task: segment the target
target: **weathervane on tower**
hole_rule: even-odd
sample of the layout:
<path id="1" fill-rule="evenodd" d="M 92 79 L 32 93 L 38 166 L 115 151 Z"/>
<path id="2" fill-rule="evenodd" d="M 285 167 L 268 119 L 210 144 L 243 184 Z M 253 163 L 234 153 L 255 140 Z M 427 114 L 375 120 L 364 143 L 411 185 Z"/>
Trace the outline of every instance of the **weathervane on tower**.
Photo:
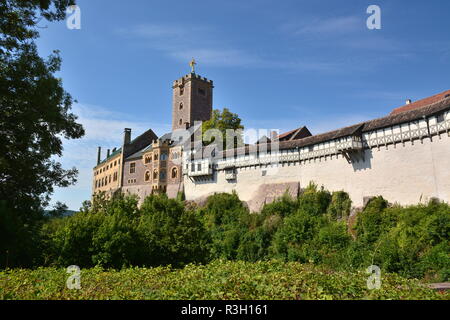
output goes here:
<path id="1" fill-rule="evenodd" d="M 191 68 L 191 73 L 195 73 L 195 65 L 197 65 L 197 64 L 194 58 L 193 57 L 189 64 Z"/>

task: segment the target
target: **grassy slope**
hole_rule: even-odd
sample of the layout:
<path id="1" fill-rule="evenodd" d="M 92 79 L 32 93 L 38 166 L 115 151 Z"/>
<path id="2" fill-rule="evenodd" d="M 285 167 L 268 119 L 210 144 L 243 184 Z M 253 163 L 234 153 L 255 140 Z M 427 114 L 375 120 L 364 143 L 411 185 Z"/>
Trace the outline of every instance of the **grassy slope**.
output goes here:
<path id="1" fill-rule="evenodd" d="M 368 276 L 362 271 L 357 273 L 335 272 L 308 265 L 303 265 L 298 263 L 266 262 L 251 263 L 245 262 L 230 262 L 216 261 L 206 266 L 189 266 L 180 270 L 172 270 L 168 268 L 131 268 L 118 271 L 97 268 L 81 271 L 81 290 L 68 290 L 65 285 L 68 277 L 64 269 L 40 268 L 36 270 L 9 270 L 0 272 L 0 299 L 173 299 L 292 299 L 450 299 L 450 293 L 440 293 L 423 287 L 418 281 L 402 279 L 396 275 L 382 275 L 382 286 L 380 290 L 368 290 L 366 283 Z"/>

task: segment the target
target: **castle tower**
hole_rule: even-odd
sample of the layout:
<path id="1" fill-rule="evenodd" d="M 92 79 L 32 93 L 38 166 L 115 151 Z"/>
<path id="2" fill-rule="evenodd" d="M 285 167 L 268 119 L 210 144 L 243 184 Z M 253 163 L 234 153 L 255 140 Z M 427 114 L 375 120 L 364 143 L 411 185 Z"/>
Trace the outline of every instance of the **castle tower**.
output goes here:
<path id="1" fill-rule="evenodd" d="M 206 121 L 210 119 L 212 112 L 213 90 L 213 81 L 197 75 L 194 71 L 189 74 L 173 82 L 173 95 L 172 118 L 172 130 L 181 129 L 185 129 L 193 125 L 195 121 Z"/>

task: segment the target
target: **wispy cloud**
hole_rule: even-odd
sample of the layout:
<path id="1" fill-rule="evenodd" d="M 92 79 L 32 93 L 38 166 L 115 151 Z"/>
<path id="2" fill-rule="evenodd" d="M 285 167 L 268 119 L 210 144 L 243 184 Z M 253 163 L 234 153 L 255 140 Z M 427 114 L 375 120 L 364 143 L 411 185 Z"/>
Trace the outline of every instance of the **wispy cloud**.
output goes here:
<path id="1" fill-rule="evenodd" d="M 214 28 L 209 28 L 201 26 L 184 26 L 183 28 L 171 25 L 170 26 L 149 24 L 141 24 L 125 29 L 120 29 L 116 30 L 117 34 L 123 37 L 139 39 L 144 44 L 162 52 L 177 61 L 183 62 L 194 57 L 205 65 L 217 67 L 264 68 L 265 69 L 278 69 L 291 72 L 302 71 L 329 72 L 334 72 L 339 69 L 339 64 L 310 59 L 303 57 L 276 59 L 270 55 L 255 51 L 246 50 L 228 43 L 224 38 L 215 34 Z"/>
<path id="2" fill-rule="evenodd" d="M 361 17 L 353 16 L 344 16 L 340 17 L 334 17 L 326 19 L 312 19 L 299 23 L 289 23 L 282 26 L 282 30 L 289 32 L 294 35 L 316 35 L 318 34 L 323 35 L 327 34 L 331 35 L 346 33 L 346 34 L 360 30 L 365 26 L 364 21 Z"/>

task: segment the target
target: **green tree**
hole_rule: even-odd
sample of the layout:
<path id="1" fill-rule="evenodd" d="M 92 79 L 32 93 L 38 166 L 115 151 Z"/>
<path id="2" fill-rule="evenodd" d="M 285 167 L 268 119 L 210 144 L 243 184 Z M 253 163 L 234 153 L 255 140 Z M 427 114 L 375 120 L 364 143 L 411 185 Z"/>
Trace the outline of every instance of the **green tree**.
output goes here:
<path id="1" fill-rule="evenodd" d="M 210 120 L 203 122 L 202 127 L 203 137 L 204 143 L 210 143 L 214 142 L 219 143 L 216 139 L 216 137 L 212 137 L 207 134 L 208 130 L 214 129 L 218 130 L 221 134 L 223 146 L 223 149 L 227 149 L 227 147 L 234 147 L 243 145 L 243 135 L 242 131 L 244 127 L 241 123 L 242 121 L 236 113 L 232 113 L 228 108 L 224 108 L 222 111 L 214 109 Z M 234 141 L 227 141 L 227 130 L 235 130 L 236 138 L 234 138 Z M 210 134 L 213 131 L 209 131 Z"/>
<path id="2" fill-rule="evenodd" d="M 64 90 L 61 79 L 53 76 L 61 67 L 61 59 L 57 50 L 45 60 L 39 56 L 35 41 L 39 36 L 37 29 L 42 20 L 53 21 L 62 20 L 65 16 L 66 7 L 75 2 L 68 0 L 32 0 L 28 1 L 4 0 L 0 2 L 0 156 L 0 198 L 6 202 L 3 210 L 8 210 L 9 214 L 17 215 L 16 226 L 26 234 L 40 223 L 44 213 L 42 208 L 47 205 L 54 186 L 65 187 L 75 182 L 77 173 L 75 168 L 65 170 L 55 157 L 63 155 L 62 138 L 72 139 L 81 138 L 85 134 L 82 126 L 76 122 L 76 116 L 71 113 L 72 97 Z M 6 251 L 12 256 L 19 256 L 11 252 L 20 250 L 14 245 L 23 240 L 14 239 L 20 234 L 16 233 L 0 245 L 0 267 L 3 263 Z M 16 265 L 25 264 L 19 259 L 11 263 Z"/>
<path id="3" fill-rule="evenodd" d="M 76 122 L 76 116 L 70 112 L 73 98 L 62 88 L 62 80 L 53 76 L 61 67 L 61 59 L 56 52 L 45 60 L 38 55 L 37 48 L 34 41 L 39 35 L 35 28 L 42 18 L 52 21 L 64 19 L 66 6 L 73 1 L 53 0 L 18 1 L 8 0 L 0 3 L 0 71 L 0 155 L 0 198 L 8 201 L 13 208 L 23 209 L 24 213 L 29 210 L 36 210 L 46 205 L 54 186 L 64 187 L 76 182 L 77 169 L 64 170 L 61 164 L 51 158 L 55 156 L 61 156 L 63 148 L 61 138 L 74 139 L 82 137 L 84 133 L 82 126 Z"/>

